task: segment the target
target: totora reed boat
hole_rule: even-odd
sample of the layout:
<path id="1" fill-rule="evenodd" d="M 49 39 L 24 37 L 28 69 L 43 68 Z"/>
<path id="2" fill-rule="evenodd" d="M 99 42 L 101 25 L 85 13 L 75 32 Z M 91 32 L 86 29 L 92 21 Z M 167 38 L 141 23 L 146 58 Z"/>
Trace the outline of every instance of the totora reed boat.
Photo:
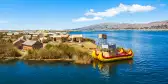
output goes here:
<path id="1" fill-rule="evenodd" d="M 117 49 L 116 53 L 117 52 L 115 55 L 112 55 L 107 52 L 96 50 L 95 49 L 92 53 L 92 57 L 95 59 L 97 59 L 103 62 L 115 61 L 120 60 L 132 59 L 134 55 L 132 50 L 130 49 L 126 50 L 122 48 L 118 49 Z"/>

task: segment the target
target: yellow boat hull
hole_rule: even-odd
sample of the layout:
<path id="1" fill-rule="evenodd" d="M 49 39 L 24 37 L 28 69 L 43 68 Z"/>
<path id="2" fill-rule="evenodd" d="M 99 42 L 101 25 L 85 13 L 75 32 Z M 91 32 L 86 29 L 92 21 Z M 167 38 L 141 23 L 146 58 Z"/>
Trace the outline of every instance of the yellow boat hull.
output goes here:
<path id="1" fill-rule="evenodd" d="M 92 53 L 92 57 L 95 59 L 98 59 L 98 54 L 97 56 L 96 51 L 95 49 Z"/>
<path id="2" fill-rule="evenodd" d="M 128 55 L 123 56 L 125 55 L 122 56 L 117 56 L 109 58 L 107 58 L 103 57 L 103 53 L 101 51 L 97 56 L 96 51 L 93 51 L 92 53 L 92 57 L 95 59 L 99 59 L 97 60 L 104 62 L 114 61 L 121 60 L 132 59 L 134 55 L 131 49 L 128 53 L 130 54 Z"/>

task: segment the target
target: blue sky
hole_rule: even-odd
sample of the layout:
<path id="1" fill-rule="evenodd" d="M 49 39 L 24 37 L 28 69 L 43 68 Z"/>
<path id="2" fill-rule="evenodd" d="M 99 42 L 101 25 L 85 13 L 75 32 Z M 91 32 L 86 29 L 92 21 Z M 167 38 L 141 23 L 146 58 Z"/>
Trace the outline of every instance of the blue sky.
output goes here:
<path id="1" fill-rule="evenodd" d="M 155 21 L 168 20 L 168 1 L 166 0 L 0 0 L 0 30 L 13 29 L 18 29 L 16 30 L 23 29 L 52 29 L 56 30 L 65 29 L 69 29 L 81 27 L 99 23 L 109 22 L 130 23 L 139 23 Z"/>

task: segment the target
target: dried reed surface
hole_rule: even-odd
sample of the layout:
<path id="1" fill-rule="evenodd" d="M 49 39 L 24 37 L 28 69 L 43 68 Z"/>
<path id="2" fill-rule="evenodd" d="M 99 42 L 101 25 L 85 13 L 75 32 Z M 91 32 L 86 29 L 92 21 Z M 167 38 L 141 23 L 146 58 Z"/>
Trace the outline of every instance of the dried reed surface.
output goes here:
<path id="1" fill-rule="evenodd" d="M 0 58 L 7 58 L 20 57 L 22 56 L 19 50 L 12 45 L 13 44 L 5 40 L 1 39 L 0 40 Z"/>
<path id="2" fill-rule="evenodd" d="M 76 63 L 87 64 L 91 62 L 91 60 L 90 51 L 88 49 L 83 47 L 82 45 L 74 43 L 61 43 L 57 44 L 46 44 L 45 47 L 39 50 L 30 50 L 26 52 L 28 52 L 27 55 L 24 56 L 23 59 L 28 60 L 66 60 L 64 61 L 69 60 L 67 61 L 72 60 Z"/>

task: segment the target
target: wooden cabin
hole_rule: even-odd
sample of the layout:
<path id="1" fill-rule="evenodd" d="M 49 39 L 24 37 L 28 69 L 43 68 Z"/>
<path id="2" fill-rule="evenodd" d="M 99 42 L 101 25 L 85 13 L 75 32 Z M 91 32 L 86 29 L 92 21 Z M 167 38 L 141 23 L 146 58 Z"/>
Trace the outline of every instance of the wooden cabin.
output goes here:
<path id="1" fill-rule="evenodd" d="M 35 49 L 39 49 L 43 47 L 43 44 L 40 42 L 38 41 L 28 40 L 24 42 L 23 45 L 23 50 L 28 50 Z"/>

